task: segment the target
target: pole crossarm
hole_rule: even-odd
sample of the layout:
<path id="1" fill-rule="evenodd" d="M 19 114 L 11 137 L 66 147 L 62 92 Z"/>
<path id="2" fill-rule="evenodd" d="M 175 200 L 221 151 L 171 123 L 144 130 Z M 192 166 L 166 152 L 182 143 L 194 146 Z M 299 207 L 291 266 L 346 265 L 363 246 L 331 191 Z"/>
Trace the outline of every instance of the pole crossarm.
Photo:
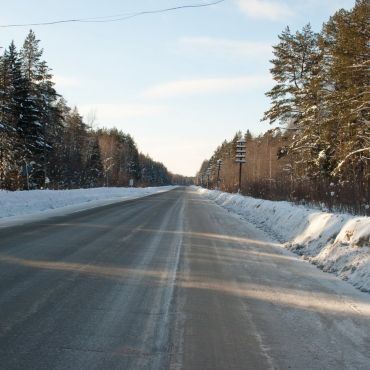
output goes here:
<path id="1" fill-rule="evenodd" d="M 238 191 L 240 194 L 241 190 L 241 183 L 242 171 L 242 167 L 243 163 L 246 163 L 246 141 L 244 137 L 240 137 L 236 144 L 236 149 L 235 162 L 240 164 L 239 165 L 239 182 Z"/>

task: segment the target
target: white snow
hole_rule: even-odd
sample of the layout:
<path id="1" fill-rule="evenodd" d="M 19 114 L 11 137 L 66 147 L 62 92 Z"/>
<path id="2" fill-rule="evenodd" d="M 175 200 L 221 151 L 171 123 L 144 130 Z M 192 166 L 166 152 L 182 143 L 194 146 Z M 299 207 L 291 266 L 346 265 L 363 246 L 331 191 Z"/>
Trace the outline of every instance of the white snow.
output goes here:
<path id="1" fill-rule="evenodd" d="M 0 190 L 0 227 L 5 227 L 46 218 L 49 217 L 62 215 L 100 206 L 129 199 L 133 199 L 171 190 L 176 186 L 163 186 L 161 187 L 135 188 L 110 187 L 106 188 L 76 189 L 74 190 L 44 190 L 16 191 L 12 192 L 3 190 Z"/>
<path id="2" fill-rule="evenodd" d="M 296 205 L 282 201 L 270 201 L 212 190 L 197 188 L 198 192 L 229 211 L 239 215 L 257 226 L 282 243 L 285 247 L 302 256 L 325 271 L 335 273 L 340 277 L 363 291 L 370 292 L 370 218 L 344 214 L 323 212 L 310 208 Z"/>

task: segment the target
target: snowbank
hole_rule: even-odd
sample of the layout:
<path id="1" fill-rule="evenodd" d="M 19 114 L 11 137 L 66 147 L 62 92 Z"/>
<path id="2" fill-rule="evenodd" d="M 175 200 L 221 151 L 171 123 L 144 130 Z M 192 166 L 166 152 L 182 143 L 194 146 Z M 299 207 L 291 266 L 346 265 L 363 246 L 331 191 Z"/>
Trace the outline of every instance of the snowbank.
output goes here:
<path id="1" fill-rule="evenodd" d="M 294 205 L 290 203 L 264 200 L 216 191 L 198 188 L 197 191 L 224 208 L 241 216 L 265 231 L 281 242 L 287 248 L 301 255 L 325 271 L 334 273 L 363 291 L 370 292 L 370 217 L 358 217 L 346 214 L 327 213 L 301 206 Z"/>
<path id="2" fill-rule="evenodd" d="M 44 190 L 18 191 L 12 192 L 0 190 L 0 225 L 7 226 L 20 222 L 32 220 L 39 216 L 59 215 L 120 201 L 137 198 L 174 189 L 176 186 L 165 186 L 161 187 L 135 188 L 99 188 L 66 190 Z"/>

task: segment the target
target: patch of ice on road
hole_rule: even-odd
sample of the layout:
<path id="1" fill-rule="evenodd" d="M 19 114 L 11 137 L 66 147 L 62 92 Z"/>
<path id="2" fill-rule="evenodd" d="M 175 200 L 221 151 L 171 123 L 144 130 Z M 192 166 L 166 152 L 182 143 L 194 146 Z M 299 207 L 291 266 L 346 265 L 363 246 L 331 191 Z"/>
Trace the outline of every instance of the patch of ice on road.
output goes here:
<path id="1" fill-rule="evenodd" d="M 283 201 L 270 201 L 212 190 L 197 188 L 197 192 L 203 195 L 229 211 L 242 216 L 247 220 L 265 231 L 284 244 L 286 248 L 301 255 L 325 271 L 335 273 L 340 277 L 363 291 L 370 292 L 370 217 L 360 217 L 346 214 L 322 212 L 317 210 Z"/>
<path id="2" fill-rule="evenodd" d="M 161 186 L 163 187 L 129 188 L 116 187 L 64 190 L 44 190 L 16 191 L 12 192 L 3 190 L 0 190 L 0 226 L 8 226 L 50 216 L 66 214 L 125 200 L 133 199 L 167 191 L 174 189 L 177 186 Z"/>

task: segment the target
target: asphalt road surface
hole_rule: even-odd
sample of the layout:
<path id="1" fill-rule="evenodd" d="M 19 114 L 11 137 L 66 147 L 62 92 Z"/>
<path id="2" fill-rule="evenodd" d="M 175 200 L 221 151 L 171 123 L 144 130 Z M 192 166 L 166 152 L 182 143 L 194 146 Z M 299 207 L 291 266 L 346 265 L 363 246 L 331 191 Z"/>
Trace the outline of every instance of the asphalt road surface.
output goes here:
<path id="1" fill-rule="evenodd" d="M 0 230 L 0 369 L 240 369 L 370 369 L 370 295 L 360 292 L 331 274 L 327 274 L 286 251 L 253 226 L 206 200 L 190 189 L 180 188 L 166 193 L 124 202 L 24 225 Z"/>

